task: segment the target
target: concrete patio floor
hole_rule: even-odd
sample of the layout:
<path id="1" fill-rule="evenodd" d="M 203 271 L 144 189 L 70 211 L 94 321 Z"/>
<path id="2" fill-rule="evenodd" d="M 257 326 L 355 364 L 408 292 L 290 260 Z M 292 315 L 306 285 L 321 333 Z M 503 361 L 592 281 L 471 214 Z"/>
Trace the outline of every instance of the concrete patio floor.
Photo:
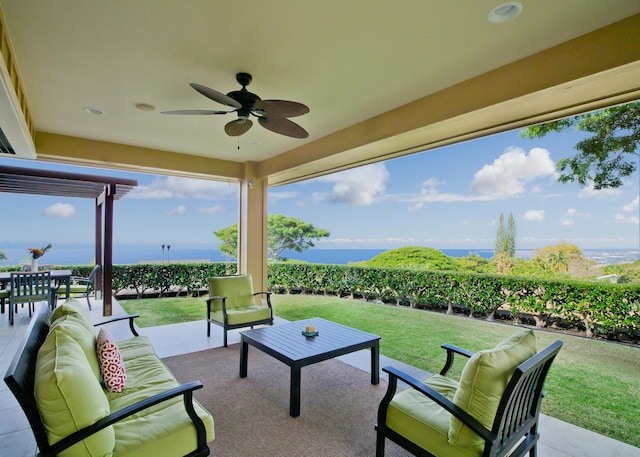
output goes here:
<path id="1" fill-rule="evenodd" d="M 541 438 L 538 447 L 538 457 L 582 457 L 586 456 L 611 457 L 640 457 L 640 449 L 541 414 L 540 427 Z M 206 325 L 204 320 L 193 322 L 140 329 L 140 334 L 149 337 L 160 357 L 167 357 L 222 346 L 222 329 L 213 325 L 211 338 L 206 338 Z M 0 386 L 0 456 L 13 457 L 32 457 L 36 455 L 35 441 L 25 416 L 4 382 Z M 3 377 L 22 339 L 30 320 L 27 310 L 21 310 L 16 315 L 15 326 L 9 326 L 6 313 L 0 316 L 0 371 Z M 343 361 L 368 372 L 370 368 L 369 351 L 364 350 L 338 357 Z M 380 366 L 393 365 L 418 377 L 425 372 L 391 359 L 381 356 Z M 127 323 L 119 323 L 111 326 L 110 331 L 117 339 L 131 336 Z M 92 317 L 96 322 L 102 320 L 102 307 L 100 301 L 92 301 Z M 229 331 L 229 345 L 240 342 L 239 331 Z M 124 310 L 116 302 L 113 307 L 113 315 L 123 314 Z M 276 317 L 276 324 L 286 322 Z"/>

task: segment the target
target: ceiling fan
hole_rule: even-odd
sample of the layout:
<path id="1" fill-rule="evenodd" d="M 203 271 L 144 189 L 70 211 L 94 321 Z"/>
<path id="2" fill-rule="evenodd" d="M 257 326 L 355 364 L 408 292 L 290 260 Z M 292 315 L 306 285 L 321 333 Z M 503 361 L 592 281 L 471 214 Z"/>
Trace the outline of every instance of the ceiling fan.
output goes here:
<path id="1" fill-rule="evenodd" d="M 247 73 L 237 73 L 236 78 L 237 82 L 242 85 L 242 89 L 230 92 L 226 95 L 208 87 L 195 83 L 190 83 L 190 86 L 203 95 L 230 108 L 226 111 L 204 110 L 185 110 L 163 111 L 162 114 L 203 115 L 215 115 L 236 112 L 238 117 L 225 125 L 225 132 L 230 136 L 239 136 L 247 132 L 253 124 L 250 115 L 257 117 L 258 123 L 267 129 L 280 134 L 296 138 L 307 138 L 309 134 L 305 129 L 287 118 L 303 115 L 309 112 L 309 108 L 305 105 L 297 102 L 281 100 L 263 100 L 256 94 L 250 92 L 245 88 L 252 82 L 252 76 Z"/>

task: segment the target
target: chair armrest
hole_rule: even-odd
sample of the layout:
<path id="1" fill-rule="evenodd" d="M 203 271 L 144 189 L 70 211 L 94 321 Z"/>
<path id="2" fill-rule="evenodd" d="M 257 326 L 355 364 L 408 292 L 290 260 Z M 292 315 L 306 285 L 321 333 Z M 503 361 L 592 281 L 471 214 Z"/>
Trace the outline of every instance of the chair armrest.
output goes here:
<path id="1" fill-rule="evenodd" d="M 135 328 L 134 323 L 134 319 L 140 316 L 138 314 L 134 314 L 132 315 L 125 315 L 113 317 L 104 321 L 97 323 L 93 324 L 94 327 L 124 320 L 129 319 L 129 327 L 131 331 L 134 336 L 139 336 Z"/>
<path id="2" fill-rule="evenodd" d="M 401 380 L 412 388 L 431 399 L 451 414 L 460 420 L 483 439 L 488 442 L 494 443 L 499 438 L 488 430 L 472 416 L 441 394 L 413 377 L 391 366 L 383 367 L 383 371 L 389 374 L 388 390 L 381 403 L 378 415 L 378 423 L 384 425 L 386 420 L 386 410 L 394 395 L 397 388 L 397 379 Z"/>
<path id="3" fill-rule="evenodd" d="M 273 308 L 272 307 L 270 300 L 270 299 L 272 292 L 260 291 L 262 292 L 255 292 L 253 295 L 254 297 L 258 295 L 266 295 L 267 304 L 269 308 Z"/>
<path id="4" fill-rule="evenodd" d="M 449 344 L 444 344 L 440 347 L 447 350 L 447 357 L 446 362 L 439 374 L 445 376 L 453 365 L 455 353 L 463 356 L 469 358 L 473 356 L 473 352 L 468 351 Z"/>
<path id="5" fill-rule="evenodd" d="M 207 306 L 207 320 L 211 319 L 211 302 L 215 300 L 221 300 L 223 316 L 224 321 L 226 326 L 227 322 L 226 299 L 228 297 L 224 296 L 211 296 L 206 300 Z"/>
<path id="6" fill-rule="evenodd" d="M 202 383 L 194 381 L 152 396 L 121 409 L 108 415 L 91 425 L 79 430 L 55 443 L 45 452 L 39 454 L 43 457 L 54 457 L 64 450 L 100 431 L 124 419 L 148 408 L 178 396 L 183 396 L 185 408 L 196 429 L 198 449 L 202 449 L 206 444 L 206 430 L 204 424 L 195 411 L 193 404 L 193 391 L 203 387 Z"/>

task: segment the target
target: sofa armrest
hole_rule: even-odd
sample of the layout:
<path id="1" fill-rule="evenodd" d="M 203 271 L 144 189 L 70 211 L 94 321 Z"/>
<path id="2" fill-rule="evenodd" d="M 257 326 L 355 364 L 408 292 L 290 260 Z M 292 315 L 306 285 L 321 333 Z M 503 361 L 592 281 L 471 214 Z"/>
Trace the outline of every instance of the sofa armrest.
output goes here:
<path id="1" fill-rule="evenodd" d="M 414 389 L 418 391 L 432 400 L 461 421 L 483 439 L 488 442 L 494 442 L 498 438 L 489 430 L 488 430 L 473 417 L 446 397 L 418 380 L 407 374 L 390 366 L 383 367 L 383 371 L 389 374 L 388 389 L 380 405 L 378 413 L 378 424 L 382 425 L 386 425 L 386 414 L 387 408 L 393 397 L 397 388 L 397 380 L 400 379 Z"/>
<path id="2" fill-rule="evenodd" d="M 134 336 L 139 336 L 135 328 L 134 321 L 135 318 L 139 317 L 139 314 L 134 314 L 132 315 L 125 315 L 113 317 L 104 321 L 97 323 L 93 324 L 94 327 L 124 320 L 129 319 L 129 327 L 131 331 Z"/>
<path id="3" fill-rule="evenodd" d="M 142 400 L 106 416 L 93 424 L 77 431 L 52 445 L 45 452 L 41 452 L 40 457 L 54 457 L 66 449 L 100 431 L 124 419 L 150 407 L 178 396 L 183 396 L 185 408 L 196 429 L 198 449 L 203 449 L 206 445 L 206 432 L 205 425 L 196 412 L 193 403 L 193 391 L 203 387 L 202 383 L 195 381 L 174 388 Z"/>

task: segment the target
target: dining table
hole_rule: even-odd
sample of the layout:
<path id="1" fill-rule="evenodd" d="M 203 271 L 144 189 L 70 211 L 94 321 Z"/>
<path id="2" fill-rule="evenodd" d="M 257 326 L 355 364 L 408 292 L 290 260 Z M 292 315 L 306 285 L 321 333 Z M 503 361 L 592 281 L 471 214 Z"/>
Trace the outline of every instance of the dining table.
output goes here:
<path id="1" fill-rule="evenodd" d="M 56 282 L 58 284 L 64 283 L 66 287 L 66 296 L 69 298 L 72 273 L 72 270 L 68 269 L 62 269 L 58 270 L 52 269 L 54 270 L 49 270 L 50 274 L 51 280 Z M 6 288 L 11 280 L 11 272 L 0 272 L 0 284 L 1 288 Z"/>

